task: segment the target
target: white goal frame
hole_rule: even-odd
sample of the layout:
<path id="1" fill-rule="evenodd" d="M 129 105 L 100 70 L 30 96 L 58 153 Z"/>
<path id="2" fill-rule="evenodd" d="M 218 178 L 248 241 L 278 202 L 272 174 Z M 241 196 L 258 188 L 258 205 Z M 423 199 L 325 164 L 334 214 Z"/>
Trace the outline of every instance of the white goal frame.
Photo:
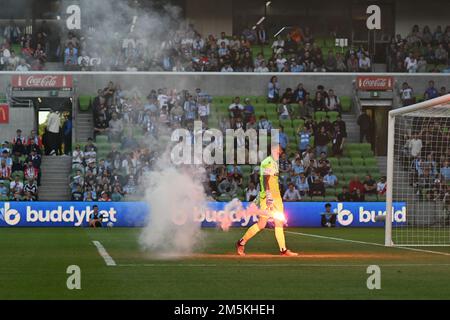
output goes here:
<path id="1" fill-rule="evenodd" d="M 387 167 L 387 176 L 386 182 L 387 186 L 386 193 L 386 207 L 385 230 L 385 246 L 396 246 L 392 239 L 392 219 L 394 175 L 395 137 L 395 117 L 404 114 L 423 109 L 431 108 L 443 104 L 450 104 L 450 94 L 449 94 L 421 102 L 413 105 L 392 110 L 389 112 L 388 121 L 388 134 Z M 444 244 L 439 244 L 435 246 L 447 246 Z M 434 246 L 431 244 L 427 244 L 423 246 Z M 411 246 L 420 246 L 420 244 L 415 244 Z M 400 246 L 404 246 L 402 243 Z"/>

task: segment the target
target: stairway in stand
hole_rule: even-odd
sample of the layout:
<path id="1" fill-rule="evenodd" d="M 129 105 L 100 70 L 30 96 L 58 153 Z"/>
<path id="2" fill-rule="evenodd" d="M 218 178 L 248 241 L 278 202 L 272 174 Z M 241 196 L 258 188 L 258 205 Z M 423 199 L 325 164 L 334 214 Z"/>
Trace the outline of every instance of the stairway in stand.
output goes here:
<path id="1" fill-rule="evenodd" d="M 72 157 L 68 156 L 43 156 L 42 160 L 41 169 L 42 174 L 41 181 L 41 185 L 38 190 L 39 194 L 39 200 L 46 201 L 67 201 L 71 199 L 71 195 L 69 185 L 69 177 L 71 170 Z"/>

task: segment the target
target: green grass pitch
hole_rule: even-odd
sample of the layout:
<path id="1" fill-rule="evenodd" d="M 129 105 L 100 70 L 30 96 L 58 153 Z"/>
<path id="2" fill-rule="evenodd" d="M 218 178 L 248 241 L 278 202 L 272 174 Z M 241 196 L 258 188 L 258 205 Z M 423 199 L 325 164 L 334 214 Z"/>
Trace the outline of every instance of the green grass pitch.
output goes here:
<path id="1" fill-rule="evenodd" d="M 383 244 L 383 229 L 350 229 L 316 229 L 292 228 L 287 230 L 286 237 L 289 247 L 302 254 L 299 258 L 278 257 L 273 230 L 264 230 L 247 244 L 248 256 L 242 258 L 234 255 L 234 245 L 245 229 L 233 229 L 228 232 L 211 229 L 203 229 L 204 240 L 201 247 L 193 257 L 179 259 L 157 259 L 140 250 L 137 240 L 140 232 L 138 228 L 87 229 L 77 228 L 5 228 L 0 230 L 0 299 L 410 299 L 450 299 L 450 248 L 420 248 L 420 250 L 430 250 L 444 254 L 395 248 L 387 248 L 377 244 Z M 78 265 L 81 269 L 81 290 L 68 290 L 66 286 L 67 275 L 66 270 L 69 265 Z M 366 285 L 368 265 L 379 265 L 381 269 L 381 290 L 369 290 Z M 95 240 L 100 242 L 115 262 L 116 266 L 107 266 L 94 245 Z M 345 239 L 353 241 L 340 241 L 333 238 Z"/>

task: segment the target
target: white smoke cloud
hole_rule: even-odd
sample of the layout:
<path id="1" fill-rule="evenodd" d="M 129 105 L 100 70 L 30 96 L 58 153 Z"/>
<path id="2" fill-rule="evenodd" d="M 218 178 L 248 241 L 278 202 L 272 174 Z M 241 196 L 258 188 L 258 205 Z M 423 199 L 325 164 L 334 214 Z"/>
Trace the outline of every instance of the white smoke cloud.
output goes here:
<path id="1" fill-rule="evenodd" d="M 184 22 L 181 13 L 181 8 L 168 4 L 158 6 L 152 2 L 146 2 L 145 8 L 136 1 L 112 0 L 80 0 L 80 6 L 82 10 L 82 35 L 84 39 L 83 43 L 85 48 L 84 54 L 88 54 L 92 57 L 97 56 L 101 58 L 103 67 L 111 67 L 115 65 L 120 58 L 122 48 L 127 46 L 128 39 L 136 49 L 140 43 L 145 51 L 145 55 L 150 58 L 160 57 L 164 50 L 164 44 L 173 37 L 174 34 Z"/>

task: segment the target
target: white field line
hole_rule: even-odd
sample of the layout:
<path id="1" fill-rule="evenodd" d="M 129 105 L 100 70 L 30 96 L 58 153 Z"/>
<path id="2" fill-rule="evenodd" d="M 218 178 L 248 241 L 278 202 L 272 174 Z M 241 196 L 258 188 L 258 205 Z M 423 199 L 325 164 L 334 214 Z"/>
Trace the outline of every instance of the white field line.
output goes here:
<path id="1" fill-rule="evenodd" d="M 94 239 L 93 243 L 97 248 L 98 251 L 100 255 L 104 260 L 107 266 L 116 266 L 116 262 L 113 259 L 108 253 L 102 244 L 98 241 L 95 241 Z"/>
<path id="2" fill-rule="evenodd" d="M 323 267 L 339 267 L 346 268 L 348 267 L 367 268 L 368 264 L 301 264 L 303 263 L 295 264 L 250 264 L 242 263 L 240 264 L 226 264 L 226 267 L 253 267 L 264 268 L 291 267 L 293 268 L 310 267 L 318 268 Z M 197 267 L 202 268 L 219 267 L 223 267 L 223 264 L 168 264 L 153 264 L 146 263 L 142 264 L 120 264 L 116 266 L 121 267 L 152 267 L 156 268 L 161 267 L 161 268 L 176 267 Z M 439 266 L 444 267 L 450 267 L 450 264 L 400 264 L 377 264 L 381 267 L 435 267 Z"/>
<path id="3" fill-rule="evenodd" d="M 290 231 L 285 231 L 285 233 L 294 234 L 303 236 L 310 237 L 325 239 L 338 241 L 354 243 L 366 245 L 379 246 L 379 247 L 392 248 L 406 250 L 419 252 L 426 253 L 435 254 L 439 255 L 450 256 L 450 253 L 444 252 L 421 249 L 409 247 L 403 247 L 399 246 L 387 247 L 383 244 L 354 240 L 332 237 L 318 235 L 298 232 Z"/>

